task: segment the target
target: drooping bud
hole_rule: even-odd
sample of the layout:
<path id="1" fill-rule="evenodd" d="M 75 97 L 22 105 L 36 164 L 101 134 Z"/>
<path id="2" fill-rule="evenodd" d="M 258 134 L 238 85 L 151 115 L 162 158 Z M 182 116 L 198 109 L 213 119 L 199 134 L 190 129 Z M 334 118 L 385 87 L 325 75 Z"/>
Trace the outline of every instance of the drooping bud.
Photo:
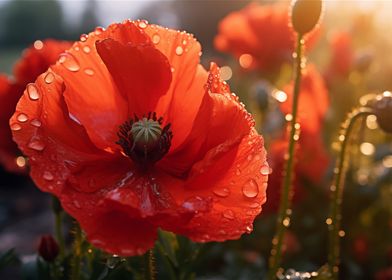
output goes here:
<path id="1" fill-rule="evenodd" d="M 380 128 L 386 132 L 388 133 L 392 133 L 392 95 L 388 92 L 385 93 L 379 97 L 377 99 L 372 105 L 375 114 L 377 118 L 377 122 Z"/>
<path id="2" fill-rule="evenodd" d="M 38 248 L 38 252 L 41 257 L 46 261 L 49 262 L 53 262 L 58 255 L 59 253 L 59 247 L 55 239 L 50 235 L 43 235 L 40 240 Z"/>
<path id="3" fill-rule="evenodd" d="M 300 34 L 303 35 L 311 31 L 315 27 L 319 20 L 321 15 L 322 9 L 322 0 L 292 0 L 291 15 L 291 19 L 292 25 L 295 31 Z"/>

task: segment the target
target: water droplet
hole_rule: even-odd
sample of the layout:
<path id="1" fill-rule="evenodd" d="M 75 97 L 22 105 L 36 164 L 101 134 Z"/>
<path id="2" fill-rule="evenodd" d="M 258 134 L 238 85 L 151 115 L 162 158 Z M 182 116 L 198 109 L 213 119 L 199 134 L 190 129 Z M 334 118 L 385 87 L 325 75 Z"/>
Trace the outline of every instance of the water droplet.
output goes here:
<path id="1" fill-rule="evenodd" d="M 46 170 L 43 174 L 43 178 L 48 181 L 52 181 L 54 178 L 53 174 L 51 172 L 47 171 Z"/>
<path id="2" fill-rule="evenodd" d="M 265 165 L 261 167 L 260 172 L 262 175 L 268 175 L 270 174 L 270 170 L 269 166 Z"/>
<path id="3" fill-rule="evenodd" d="M 80 209 L 81 207 L 80 203 L 78 202 L 80 201 L 74 200 L 73 203 L 76 208 Z"/>
<path id="4" fill-rule="evenodd" d="M 203 212 L 208 210 L 210 206 L 208 202 L 202 198 L 198 196 L 196 196 L 188 199 L 183 202 L 182 207 L 190 211 L 197 213 L 200 211 L 202 211 Z"/>
<path id="5" fill-rule="evenodd" d="M 28 116 L 26 114 L 22 113 L 20 113 L 17 117 L 17 119 L 18 121 L 23 123 L 27 121 L 28 120 Z"/>
<path id="6" fill-rule="evenodd" d="M 95 30 L 94 34 L 95 32 L 95 35 L 100 35 L 105 29 L 102 27 L 96 27 Z"/>
<path id="7" fill-rule="evenodd" d="M 255 202 L 250 204 L 249 203 L 249 207 L 255 209 L 253 208 L 257 208 L 261 205 L 259 203 Z"/>
<path id="8" fill-rule="evenodd" d="M 22 129 L 21 125 L 17 123 L 13 123 L 10 127 L 11 127 L 11 130 L 16 131 L 18 131 Z"/>
<path id="9" fill-rule="evenodd" d="M 182 55 L 184 50 L 183 50 L 182 46 L 178 46 L 175 51 L 177 55 L 180 55 L 178 56 Z"/>
<path id="10" fill-rule="evenodd" d="M 223 213 L 223 217 L 228 219 L 233 220 L 235 217 L 235 215 L 233 211 L 229 209 L 225 210 Z"/>
<path id="11" fill-rule="evenodd" d="M 174 67 L 171 67 L 171 71 L 172 73 L 176 70 L 175 69 Z"/>
<path id="12" fill-rule="evenodd" d="M 31 83 L 27 85 L 27 92 L 29 96 L 30 99 L 34 101 L 38 100 L 40 97 L 40 95 L 36 87 L 33 83 Z"/>
<path id="13" fill-rule="evenodd" d="M 152 37 L 152 41 L 154 44 L 158 44 L 160 42 L 160 38 L 159 34 L 154 34 Z"/>
<path id="14" fill-rule="evenodd" d="M 230 190 L 227 188 L 221 188 L 213 190 L 213 193 L 218 196 L 221 197 L 226 197 L 230 194 Z"/>
<path id="15" fill-rule="evenodd" d="M 88 39 L 88 35 L 86 34 L 82 34 L 80 37 L 80 41 L 84 42 Z"/>
<path id="16" fill-rule="evenodd" d="M 33 119 L 30 123 L 32 126 L 37 127 L 41 127 L 42 123 L 39 119 Z"/>
<path id="17" fill-rule="evenodd" d="M 185 39 L 183 39 L 182 44 L 185 45 L 187 44 L 187 40 Z"/>
<path id="18" fill-rule="evenodd" d="M 36 40 L 33 44 L 33 45 L 36 50 L 40 50 L 42 49 L 44 45 L 42 41 L 40 40 Z"/>
<path id="19" fill-rule="evenodd" d="M 69 113 L 69 115 L 70 119 L 71 119 L 78 124 L 81 125 L 81 122 L 71 113 Z"/>
<path id="20" fill-rule="evenodd" d="M 83 49 L 83 51 L 87 54 L 91 52 L 91 50 L 89 46 L 84 46 Z"/>
<path id="21" fill-rule="evenodd" d="M 18 156 L 15 160 L 16 163 L 18 167 L 22 168 L 26 166 L 26 159 L 22 156 Z"/>
<path id="22" fill-rule="evenodd" d="M 248 198 L 254 198 L 258 195 L 259 191 L 258 185 L 256 181 L 254 179 L 250 179 L 243 185 L 242 189 L 243 195 Z"/>
<path id="23" fill-rule="evenodd" d="M 80 70 L 80 66 L 78 62 L 75 57 L 74 57 L 69 53 L 64 53 L 60 55 L 59 62 L 67 69 L 72 72 L 76 72 Z"/>
<path id="24" fill-rule="evenodd" d="M 253 225 L 252 224 L 246 227 L 246 231 L 248 234 L 252 232 L 253 230 Z"/>
<path id="25" fill-rule="evenodd" d="M 38 140 L 36 140 L 32 139 L 28 144 L 28 146 L 29 148 L 37 151 L 41 151 L 44 150 L 45 146 L 45 145 L 42 141 Z"/>
<path id="26" fill-rule="evenodd" d="M 235 174 L 238 176 L 241 174 L 241 170 L 238 168 L 237 167 Z"/>
<path id="27" fill-rule="evenodd" d="M 254 158 L 253 157 L 252 155 L 248 155 L 247 159 L 250 161 Z"/>
<path id="28" fill-rule="evenodd" d="M 85 70 L 84 68 L 84 72 L 86 75 L 93 76 L 94 74 L 94 70 L 90 68 L 86 68 Z"/>
<path id="29" fill-rule="evenodd" d="M 53 73 L 49 72 L 45 75 L 44 80 L 47 84 L 50 84 L 54 81 L 55 77 Z"/>
<path id="30" fill-rule="evenodd" d="M 138 25 L 139 25 L 139 27 L 143 29 L 147 27 L 147 22 L 143 20 L 144 21 L 140 21 Z"/>

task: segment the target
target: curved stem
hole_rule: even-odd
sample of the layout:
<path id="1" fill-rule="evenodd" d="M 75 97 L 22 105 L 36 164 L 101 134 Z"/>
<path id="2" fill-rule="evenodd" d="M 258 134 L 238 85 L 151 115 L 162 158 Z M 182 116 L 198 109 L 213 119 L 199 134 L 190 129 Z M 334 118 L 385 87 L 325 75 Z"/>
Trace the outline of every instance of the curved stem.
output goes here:
<path id="1" fill-rule="evenodd" d="M 301 34 L 299 34 L 297 39 L 296 52 L 295 75 L 292 109 L 292 119 L 290 127 L 290 131 L 288 151 L 288 157 L 285 163 L 285 174 L 283 182 L 279 208 L 276 233 L 272 241 L 273 246 L 269 262 L 270 268 L 268 275 L 268 279 L 275 279 L 280 265 L 281 263 L 283 239 L 286 232 L 286 228 L 289 226 L 291 213 L 290 208 L 291 204 L 292 190 L 291 186 L 293 169 L 294 164 L 295 144 L 298 139 L 297 129 L 296 125 L 301 78 L 301 73 L 303 66 L 302 60 L 303 54 L 303 38 Z"/>
<path id="2" fill-rule="evenodd" d="M 154 258 L 153 251 L 151 248 L 144 256 L 145 265 L 144 270 L 144 279 L 147 280 L 155 280 L 155 273 Z"/>
<path id="3" fill-rule="evenodd" d="M 329 244 L 328 263 L 334 279 L 338 279 L 338 269 L 340 254 L 339 238 L 340 239 L 339 233 L 341 226 L 341 208 L 343 196 L 344 183 L 345 175 L 347 170 L 346 165 L 346 161 L 347 149 L 352 131 L 355 123 L 359 119 L 373 114 L 371 108 L 360 108 L 350 114 L 344 123 L 341 135 L 340 134 L 339 139 L 342 143 L 338 159 L 335 165 L 334 172 L 335 174 L 331 188 L 332 196 L 332 202 L 330 216 L 326 221 L 329 232 Z"/>

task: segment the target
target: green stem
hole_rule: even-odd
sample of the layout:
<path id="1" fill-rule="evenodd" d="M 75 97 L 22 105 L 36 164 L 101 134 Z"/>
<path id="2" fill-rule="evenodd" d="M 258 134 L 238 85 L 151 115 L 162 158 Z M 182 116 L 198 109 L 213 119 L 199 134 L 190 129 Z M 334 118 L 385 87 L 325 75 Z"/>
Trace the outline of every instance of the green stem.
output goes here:
<path id="1" fill-rule="evenodd" d="M 347 170 L 346 162 L 347 148 L 349 145 L 350 138 L 354 125 L 358 119 L 369 116 L 369 115 L 373 114 L 371 108 L 360 108 L 349 115 L 343 125 L 342 133 L 339 137 L 341 144 L 339 156 L 334 169 L 335 174 L 331 188 L 332 196 L 332 202 L 330 216 L 326 221 L 329 232 L 329 244 L 328 263 L 334 279 L 338 279 L 340 252 L 340 238 L 339 234 L 341 226 L 341 208 L 343 196 L 344 183 L 345 175 Z"/>
<path id="2" fill-rule="evenodd" d="M 62 209 L 59 200 L 55 197 L 53 195 L 52 200 L 52 207 L 55 217 L 55 234 L 57 241 L 59 245 L 59 251 L 60 261 L 64 260 L 65 252 L 65 245 L 62 228 Z"/>
<path id="3" fill-rule="evenodd" d="M 291 186 L 295 153 L 295 146 L 298 135 L 296 135 L 297 131 L 296 125 L 298 108 L 298 103 L 301 79 L 301 74 L 303 66 L 302 60 L 303 54 L 303 35 L 298 34 L 296 50 L 295 76 L 292 109 L 292 119 L 289 134 L 290 132 L 288 151 L 288 158 L 285 163 L 285 175 L 283 180 L 282 191 L 281 193 L 276 232 L 272 242 L 273 246 L 269 262 L 270 268 L 268 276 L 270 280 L 275 279 L 281 263 L 283 239 L 290 221 L 291 211 L 290 211 L 292 192 Z"/>
<path id="4" fill-rule="evenodd" d="M 145 263 L 144 272 L 144 279 L 147 280 L 155 280 L 155 271 L 154 258 L 153 251 L 151 248 L 144 256 L 144 265 Z"/>
<path id="5" fill-rule="evenodd" d="M 75 224 L 74 242 L 73 245 L 73 254 L 71 262 L 71 269 L 70 280 L 79 280 L 80 278 L 81 267 L 82 255 L 82 245 L 83 239 L 82 232 L 80 227 L 76 222 Z"/>

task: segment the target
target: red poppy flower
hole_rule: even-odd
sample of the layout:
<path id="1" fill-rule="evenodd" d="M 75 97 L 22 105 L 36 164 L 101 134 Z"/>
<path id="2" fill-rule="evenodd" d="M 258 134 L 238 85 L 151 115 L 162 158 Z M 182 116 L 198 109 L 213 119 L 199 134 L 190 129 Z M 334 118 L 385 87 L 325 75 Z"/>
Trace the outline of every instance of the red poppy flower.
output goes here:
<path id="1" fill-rule="evenodd" d="M 241 10 L 233 12 L 224 18 L 220 23 L 218 28 L 219 32 L 215 39 L 215 45 L 218 50 L 231 53 L 239 59 L 240 64 L 243 68 L 265 70 L 272 71 L 280 68 L 282 63 L 291 61 L 295 45 L 295 33 L 289 24 L 289 1 L 280 4 L 262 5 L 253 2 Z M 308 49 L 316 42 L 318 35 L 318 30 L 306 36 L 306 45 Z"/>
<path id="2" fill-rule="evenodd" d="M 71 45 L 67 42 L 61 42 L 53 40 L 46 40 L 45 42 L 37 41 L 29 48 L 25 50 L 21 58 L 16 64 L 14 68 L 14 78 L 12 82 L 5 75 L 0 75 L 0 102 L 1 106 L 0 119 L 0 129 L 1 133 L 0 144 L 0 164 L 4 166 L 8 171 L 15 172 L 24 172 L 24 160 L 16 157 L 21 154 L 16 145 L 12 140 L 12 135 L 9 126 L 9 120 L 15 110 L 16 105 L 24 90 L 27 84 L 34 81 L 38 75 L 47 70 L 50 65 L 56 61 L 60 53 Z"/>
<path id="3" fill-rule="evenodd" d="M 303 73 L 299 98 L 298 117 L 298 122 L 301 126 L 301 131 L 305 130 L 308 132 L 315 133 L 320 131 L 327 111 L 329 107 L 329 101 L 328 92 L 323 78 L 314 65 L 309 64 L 303 72 Z M 291 112 L 293 91 L 293 82 L 283 88 L 288 97 L 286 102 L 280 103 L 280 108 L 284 114 L 290 114 Z"/>
<path id="4" fill-rule="evenodd" d="M 25 91 L 10 122 L 11 126 L 21 126 L 14 133 L 14 139 L 31 161 L 31 176 L 39 187 L 58 196 L 65 210 L 79 221 L 91 243 L 111 253 L 128 256 L 143 253 L 154 245 L 158 228 L 185 235 L 195 241 L 221 241 L 238 238 L 245 232 L 250 232 L 252 223 L 264 203 L 268 170 L 262 137 L 255 132 L 253 120 L 230 90 L 227 84 L 220 79 L 219 68 L 213 63 L 208 73 L 199 63 L 200 45 L 190 34 L 148 24 L 144 21 L 127 21 L 121 24 L 112 24 L 107 30 L 97 29 L 74 44 L 47 73 L 40 76 L 32 87 L 40 96 L 35 101 L 29 98 L 29 88 Z M 39 126 L 29 125 L 32 120 L 39 122 Z"/>
<path id="5" fill-rule="evenodd" d="M 331 51 L 331 57 L 329 66 L 327 72 L 328 77 L 338 76 L 343 78 L 347 76 L 350 72 L 352 70 L 354 58 L 354 52 L 352 44 L 352 40 L 351 35 L 347 32 L 340 31 L 335 33 L 331 36 L 329 40 Z"/>
<path id="6" fill-rule="evenodd" d="M 300 124 L 301 130 L 296 152 L 295 175 L 293 184 L 294 186 L 294 193 L 293 202 L 295 203 L 299 201 L 304 197 L 303 184 L 306 181 L 317 185 L 321 183 L 329 164 L 329 157 L 321 136 L 321 130 L 326 113 L 329 105 L 328 94 L 322 78 L 313 65 L 308 65 L 304 72 L 299 99 L 298 112 L 298 123 Z M 264 209 L 269 212 L 276 211 L 278 208 L 284 168 L 284 156 L 287 150 L 288 142 L 287 133 L 282 138 L 274 141 L 271 145 L 269 155 L 270 165 L 275 176 L 271 176 L 267 193 L 268 201 Z M 283 113 L 287 114 L 291 113 L 293 86 L 291 83 L 283 89 L 288 95 L 287 101 L 280 104 L 280 107 Z"/>

